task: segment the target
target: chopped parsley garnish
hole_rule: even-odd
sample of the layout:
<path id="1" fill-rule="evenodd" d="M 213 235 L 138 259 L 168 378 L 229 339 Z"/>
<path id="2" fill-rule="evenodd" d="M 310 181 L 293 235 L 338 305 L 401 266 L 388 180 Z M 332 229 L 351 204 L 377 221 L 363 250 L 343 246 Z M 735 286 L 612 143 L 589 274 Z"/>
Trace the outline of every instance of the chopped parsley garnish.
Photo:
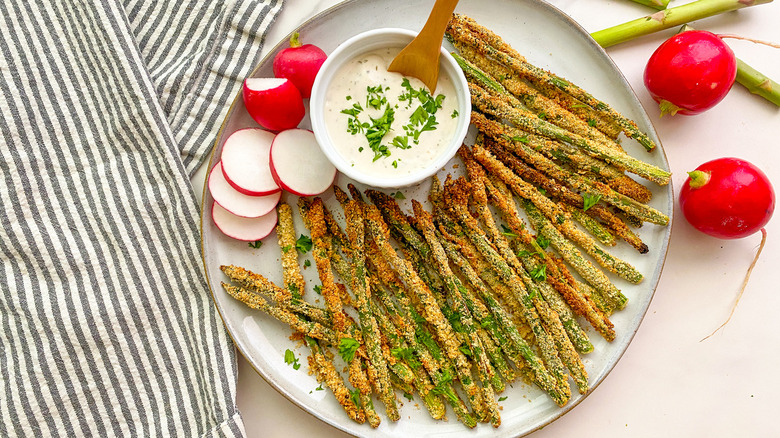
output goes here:
<path id="1" fill-rule="evenodd" d="M 549 246 L 550 242 L 550 240 L 546 237 L 542 235 L 538 235 L 536 239 L 536 243 L 543 249 L 545 249 Z"/>
<path id="2" fill-rule="evenodd" d="M 305 235 L 301 234 L 299 238 L 296 241 L 296 245 L 295 245 L 297 250 L 304 254 L 309 251 L 312 247 L 312 242 L 311 238 Z"/>
<path id="3" fill-rule="evenodd" d="M 351 338 L 343 337 L 340 342 L 338 348 L 340 356 L 348 363 L 352 361 L 360 344 L 355 340 Z"/>
<path id="4" fill-rule="evenodd" d="M 293 351 L 289 349 L 288 348 L 285 352 L 284 357 L 285 364 L 292 365 L 293 369 L 298 370 L 301 366 L 298 359 L 295 355 Z"/>
<path id="5" fill-rule="evenodd" d="M 543 265 L 540 265 L 535 268 L 529 273 L 532 279 L 536 281 L 545 281 L 546 279 L 546 265 L 542 264 Z"/>
<path id="6" fill-rule="evenodd" d="M 501 224 L 501 230 L 502 228 L 501 234 L 507 237 L 512 238 L 517 237 L 517 234 L 513 232 L 510 228 L 503 224 Z"/>
<path id="7" fill-rule="evenodd" d="M 256 240 L 258 241 L 250 242 L 248 243 L 249 247 L 254 248 L 256 249 L 261 247 L 263 243 L 261 240 Z"/>
<path id="8" fill-rule="evenodd" d="M 390 88 L 380 85 L 366 87 L 366 96 L 365 109 L 361 104 L 356 102 L 349 108 L 342 110 L 341 113 L 348 115 L 347 124 L 347 132 L 353 135 L 363 134 L 371 150 L 374 154 L 373 161 L 390 156 L 393 147 L 401 149 L 408 149 L 412 147 L 409 140 L 418 145 L 420 136 L 423 132 L 436 130 L 438 123 L 434 114 L 441 108 L 445 97 L 442 93 L 433 97 L 424 86 L 416 90 L 406 77 L 402 81 L 403 90 L 398 97 L 399 101 L 405 103 L 406 108 L 411 108 L 415 103 L 419 104 L 412 114 L 408 124 L 402 126 L 405 135 L 397 135 L 393 137 L 389 144 L 383 144 L 384 137 L 391 132 L 393 123 L 395 119 L 395 108 L 389 104 L 386 93 Z M 381 115 L 374 117 L 366 113 L 370 108 L 375 116 L 377 111 L 381 111 Z M 392 166 L 397 168 L 398 162 L 393 160 Z M 453 111 L 452 118 L 457 117 L 457 111 Z M 347 96 L 347 101 L 352 100 L 352 96 Z M 364 148 L 359 146 L 358 151 L 362 152 Z"/>
<path id="9" fill-rule="evenodd" d="M 590 208 L 597 204 L 601 198 L 601 195 L 594 195 L 586 193 L 583 196 L 584 205 L 583 206 L 583 211 L 587 211 Z"/>
<path id="10" fill-rule="evenodd" d="M 396 199 L 406 199 L 404 194 L 400 191 L 398 191 L 393 193 L 392 192 L 391 196 Z"/>

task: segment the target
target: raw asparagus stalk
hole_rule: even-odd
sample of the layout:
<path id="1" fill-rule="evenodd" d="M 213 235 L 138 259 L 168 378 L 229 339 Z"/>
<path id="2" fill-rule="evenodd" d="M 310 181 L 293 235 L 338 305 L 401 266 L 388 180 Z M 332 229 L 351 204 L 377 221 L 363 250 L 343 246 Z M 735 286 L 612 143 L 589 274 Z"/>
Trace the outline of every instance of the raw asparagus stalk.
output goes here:
<path id="1" fill-rule="evenodd" d="M 738 58 L 737 61 L 737 72 L 736 81 L 748 89 L 752 93 L 760 96 L 780 107 L 780 85 L 755 69 Z"/>
<path id="2" fill-rule="evenodd" d="M 722 13 L 752 6 L 769 3 L 773 0 L 700 0 L 667 9 L 650 15 L 592 33 L 591 35 L 597 43 L 606 48 L 626 41 L 658 31 L 682 25 L 689 22 L 698 20 Z"/>

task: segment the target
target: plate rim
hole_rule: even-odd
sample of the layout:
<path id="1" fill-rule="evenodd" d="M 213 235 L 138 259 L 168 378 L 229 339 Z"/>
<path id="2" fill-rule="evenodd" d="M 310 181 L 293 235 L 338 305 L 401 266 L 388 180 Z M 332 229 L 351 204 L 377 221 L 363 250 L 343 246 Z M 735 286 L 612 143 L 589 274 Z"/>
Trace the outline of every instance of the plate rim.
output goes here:
<path id="1" fill-rule="evenodd" d="M 542 429 L 560 418 L 577 406 L 598 388 L 612 371 L 628 349 L 642 324 L 654 297 L 668 256 L 671 233 L 674 222 L 674 183 L 671 179 L 666 189 L 669 195 L 666 208 L 669 222 L 665 229 L 661 247 L 658 251 L 658 263 L 651 276 L 646 276 L 644 281 L 652 282 L 646 305 L 638 315 L 637 325 L 623 335 L 626 337 L 625 347 L 616 354 L 603 375 L 592 383 L 588 392 L 572 400 L 547 419 L 515 436 L 522 437 Z M 201 240 L 201 254 L 206 280 L 212 300 L 228 335 L 236 349 L 258 375 L 264 379 L 275 391 L 306 413 L 336 429 L 348 434 L 358 436 L 371 436 L 372 428 L 357 434 L 342 424 L 334 422 L 315 410 L 310 409 L 297 400 L 295 396 L 281 386 L 272 375 L 259 367 L 253 359 L 246 353 L 247 347 L 236 338 L 225 315 L 225 311 L 217 298 L 208 269 L 204 233 L 206 214 L 206 202 L 208 191 L 208 172 L 207 170 L 202 195 L 200 220 Z M 622 85 L 630 91 L 630 99 L 635 107 L 641 109 L 640 114 L 643 123 L 650 128 L 650 136 L 656 141 L 657 147 L 654 153 L 659 153 L 662 163 L 669 169 L 668 157 L 653 123 L 628 80 L 609 55 L 576 20 L 555 5 L 542 0 L 519 0 L 518 7 L 522 3 L 532 3 L 551 12 L 567 25 L 573 28 L 584 37 L 586 41 L 614 71 L 622 81 Z M 280 50 L 286 47 L 291 36 L 302 29 L 322 20 L 344 8 L 366 0 L 344 0 L 321 11 L 299 24 L 279 41 L 258 62 L 246 77 L 251 77 Z M 210 170 L 215 164 L 216 153 L 228 123 L 241 99 L 241 91 L 239 88 L 216 134 L 207 165 Z M 389 0 L 373 0 L 379 2 Z"/>

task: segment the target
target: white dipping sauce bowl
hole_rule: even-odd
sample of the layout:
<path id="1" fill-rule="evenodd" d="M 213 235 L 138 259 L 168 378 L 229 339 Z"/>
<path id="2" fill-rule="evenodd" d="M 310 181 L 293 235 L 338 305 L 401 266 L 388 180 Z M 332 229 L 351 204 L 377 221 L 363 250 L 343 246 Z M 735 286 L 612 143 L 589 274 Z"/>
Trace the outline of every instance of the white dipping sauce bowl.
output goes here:
<path id="1" fill-rule="evenodd" d="M 327 92 L 333 79 L 343 65 L 363 53 L 387 47 L 405 47 L 418 33 L 398 28 L 383 28 L 369 31 L 353 36 L 337 47 L 328 57 L 321 67 L 314 82 L 310 99 L 310 114 L 312 130 L 324 154 L 342 174 L 358 182 L 378 188 L 398 188 L 413 185 L 435 174 L 451 160 L 462 144 L 470 125 L 471 102 L 467 79 L 455 60 L 446 49 L 442 46 L 440 60 L 440 75 L 444 72 L 451 78 L 456 90 L 458 118 L 457 127 L 449 143 L 442 152 L 419 170 L 412 173 L 390 177 L 371 174 L 369 170 L 353 166 L 338 152 L 329 135 L 324 118 L 324 109 Z"/>

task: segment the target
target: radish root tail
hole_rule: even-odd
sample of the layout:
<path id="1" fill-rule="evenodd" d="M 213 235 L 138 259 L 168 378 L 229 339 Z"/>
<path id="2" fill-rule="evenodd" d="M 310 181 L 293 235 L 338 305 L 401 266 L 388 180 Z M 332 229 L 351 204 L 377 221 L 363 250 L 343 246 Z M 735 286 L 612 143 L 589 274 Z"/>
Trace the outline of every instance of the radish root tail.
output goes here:
<path id="1" fill-rule="evenodd" d="M 761 228 L 762 238 L 755 256 L 747 271 L 738 294 L 729 314 L 727 319 L 709 335 L 700 340 L 700 343 L 712 336 L 721 329 L 726 326 L 732 317 L 745 290 L 752 272 L 758 260 L 766 241 L 767 235 L 766 229 Z"/>

